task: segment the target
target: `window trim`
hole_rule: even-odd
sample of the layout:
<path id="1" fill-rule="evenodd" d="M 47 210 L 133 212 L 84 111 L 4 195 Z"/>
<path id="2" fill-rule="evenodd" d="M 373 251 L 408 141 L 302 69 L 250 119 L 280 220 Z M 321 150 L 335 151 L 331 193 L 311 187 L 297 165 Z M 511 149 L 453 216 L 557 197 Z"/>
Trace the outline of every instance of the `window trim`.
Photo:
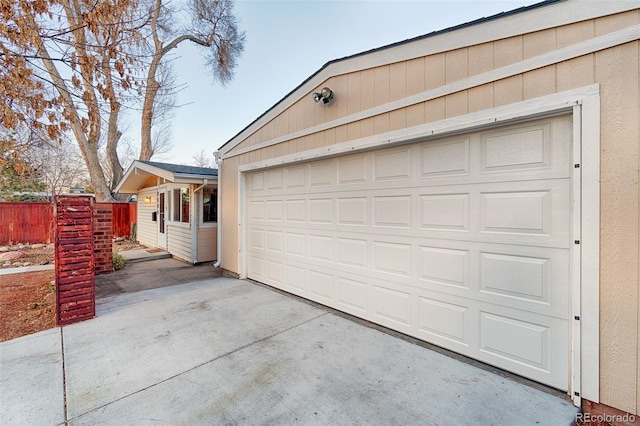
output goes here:
<path id="1" fill-rule="evenodd" d="M 201 190 L 197 192 L 201 194 L 197 197 L 198 199 L 198 224 L 200 228 L 217 228 L 219 221 L 219 216 L 216 217 L 216 221 L 209 222 L 205 222 L 204 219 L 203 208 L 204 210 L 204 188 L 208 188 L 212 190 L 218 190 L 218 185 L 207 185 Z M 216 204 L 217 202 L 217 192 L 215 196 L 216 198 Z"/>
<path id="2" fill-rule="evenodd" d="M 169 195 L 169 220 L 167 221 L 167 225 L 176 226 L 183 228 L 190 229 L 192 222 L 192 216 L 193 192 L 191 184 L 173 184 L 167 186 L 168 191 Z M 183 222 L 181 217 L 179 221 L 174 220 L 175 196 L 175 191 L 187 188 L 189 192 L 189 205 L 188 222 Z M 181 199 L 179 204 L 182 206 Z"/>

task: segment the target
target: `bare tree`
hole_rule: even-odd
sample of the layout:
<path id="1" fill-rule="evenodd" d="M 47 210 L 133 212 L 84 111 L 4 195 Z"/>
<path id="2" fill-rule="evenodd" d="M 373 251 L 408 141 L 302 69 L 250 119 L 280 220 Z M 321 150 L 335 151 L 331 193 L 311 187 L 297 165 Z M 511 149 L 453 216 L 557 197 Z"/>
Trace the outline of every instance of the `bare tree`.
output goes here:
<path id="1" fill-rule="evenodd" d="M 192 156 L 193 161 L 192 164 L 199 167 L 213 168 L 217 168 L 214 160 L 212 155 L 206 154 L 205 150 L 203 149 L 198 153 Z"/>
<path id="2" fill-rule="evenodd" d="M 86 166 L 78 150 L 78 147 L 69 140 L 65 140 L 60 143 L 43 143 L 36 147 L 32 147 L 26 155 L 30 163 L 36 170 L 37 175 L 46 186 L 47 191 L 54 195 L 58 195 L 68 191 L 69 189 L 77 186 L 85 188 L 89 180 Z"/>
<path id="3" fill-rule="evenodd" d="M 171 92 L 172 86 L 158 78 L 158 73 L 167 55 L 181 43 L 189 41 L 206 50 L 206 65 L 212 72 L 213 78 L 223 84 L 231 80 L 239 57 L 244 47 L 245 34 L 239 31 L 236 18 L 233 14 L 233 0 L 189 0 L 188 5 L 190 24 L 181 30 L 175 30 L 172 25 L 175 11 L 171 10 L 162 0 L 155 0 L 155 5 L 152 10 L 149 29 L 152 42 L 150 47 L 153 52 L 145 84 L 146 89 L 142 112 L 140 160 L 149 160 L 154 153 L 152 130 L 156 118 L 154 108 L 158 94 L 163 90 Z M 166 44 L 163 38 L 171 39 Z"/>
<path id="4" fill-rule="evenodd" d="M 50 0 L 44 1 L 22 0 L 8 1 L 0 0 L 0 85 L 3 95 L 1 125 L 9 130 L 24 124 L 45 131 L 51 140 L 61 140 L 67 132 L 73 134 L 85 163 L 98 201 L 113 200 L 109 185 L 119 181 L 123 173 L 118 147 L 122 138 L 122 130 L 119 122 L 123 108 L 135 105 L 139 96 L 143 95 L 140 158 L 149 160 L 152 155 L 170 147 L 169 112 L 175 106 L 171 96 L 178 88 L 170 73 L 170 65 L 166 59 L 170 51 L 185 40 L 207 49 L 207 63 L 215 78 L 223 84 L 231 78 L 244 44 L 244 34 L 238 31 L 236 20 L 232 13 L 233 0 L 189 0 L 187 13 L 191 23 L 184 28 L 175 29 L 180 19 L 175 19 L 163 0 L 153 0 L 150 8 L 135 0 Z M 105 143 L 103 159 L 99 155 L 101 142 Z M 110 170 L 110 183 L 105 176 L 105 168 Z M 165 44 L 164 37 L 171 40 Z M 12 141 L 3 141 L 8 146 Z"/>
<path id="5" fill-rule="evenodd" d="M 133 0 L 105 0 L 97 3 L 90 0 L 51 0 L 47 2 L 20 0 L 16 2 L 2 2 L 3 25 L 0 29 L 0 47 L 3 63 L 9 67 L 0 78 L 4 85 L 11 84 L 23 89 L 22 93 L 12 93 L 15 99 L 5 99 L 4 110 L 15 111 L 14 103 L 24 109 L 5 124 L 10 128 L 32 117 L 36 125 L 47 127 L 49 136 L 59 139 L 68 129 L 72 132 L 85 162 L 98 200 L 107 202 L 112 199 L 98 155 L 98 145 L 105 130 L 109 152 L 120 139 L 117 122 L 121 106 L 120 96 L 135 85 L 132 68 L 133 62 L 125 48 L 127 44 L 139 41 L 135 18 L 136 4 Z M 35 104 L 30 100 L 34 97 L 39 100 Z M 117 158 L 109 159 L 115 163 Z"/>

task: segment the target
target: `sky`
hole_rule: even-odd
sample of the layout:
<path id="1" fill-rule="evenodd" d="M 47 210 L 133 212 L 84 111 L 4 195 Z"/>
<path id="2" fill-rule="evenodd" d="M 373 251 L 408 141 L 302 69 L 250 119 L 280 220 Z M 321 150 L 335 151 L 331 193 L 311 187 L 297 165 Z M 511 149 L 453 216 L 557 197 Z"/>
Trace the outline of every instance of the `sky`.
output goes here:
<path id="1" fill-rule="evenodd" d="M 213 81 L 197 48 L 183 44 L 177 50 L 174 63 L 179 82 L 187 86 L 179 93 L 177 103 L 183 106 L 176 110 L 172 121 L 173 149 L 153 160 L 184 164 L 194 164 L 193 156 L 203 151 L 212 158 L 212 153 L 329 61 L 506 11 L 533 4 L 540 1 L 514 0 L 492 1 L 421 0 L 409 1 L 338 0 L 304 1 L 239 0 L 234 4 L 240 27 L 246 34 L 245 48 L 236 70 L 234 79 L 224 87 Z M 139 135 L 132 133 L 127 135 L 135 145 L 139 145 Z"/>

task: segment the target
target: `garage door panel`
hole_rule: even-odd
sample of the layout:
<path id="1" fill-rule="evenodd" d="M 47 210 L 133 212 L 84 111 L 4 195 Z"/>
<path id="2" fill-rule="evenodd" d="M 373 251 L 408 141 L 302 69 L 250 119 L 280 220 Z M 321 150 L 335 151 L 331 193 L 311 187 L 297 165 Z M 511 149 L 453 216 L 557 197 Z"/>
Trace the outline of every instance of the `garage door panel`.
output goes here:
<path id="1" fill-rule="evenodd" d="M 396 327 L 411 328 L 410 320 L 411 314 L 410 304 L 411 306 L 411 294 L 393 289 L 373 284 L 371 293 L 372 305 L 372 311 L 373 315 L 378 317 L 383 320 L 390 321 L 396 323 Z"/>
<path id="2" fill-rule="evenodd" d="M 251 229 L 249 232 L 249 248 L 256 250 L 263 250 L 265 247 L 265 234 L 264 230 L 260 229 Z"/>
<path id="3" fill-rule="evenodd" d="M 326 160 L 312 163 L 308 165 L 309 185 L 311 187 L 317 187 L 330 186 L 335 183 L 334 168 L 334 164 L 335 160 Z"/>
<path id="4" fill-rule="evenodd" d="M 293 222 L 304 223 L 307 221 L 306 216 L 307 208 L 305 199 L 287 199 L 285 202 L 285 209 L 286 215 L 285 217 L 287 222 Z"/>
<path id="5" fill-rule="evenodd" d="M 373 181 L 379 183 L 392 181 L 394 182 L 411 180 L 412 174 L 411 160 L 412 156 L 412 146 L 403 146 L 405 147 L 394 148 L 378 151 L 376 151 L 372 154 L 373 158 Z"/>
<path id="6" fill-rule="evenodd" d="M 289 166 L 284 169 L 284 187 L 289 191 L 294 190 L 300 188 L 305 188 L 307 184 L 306 179 L 307 169 L 307 165 L 299 165 L 295 166 Z"/>
<path id="7" fill-rule="evenodd" d="M 546 371 L 550 370 L 550 330 L 548 326 L 544 326 L 486 312 L 480 312 L 481 328 L 480 350 L 491 355 L 505 358 L 511 361 Z"/>
<path id="8" fill-rule="evenodd" d="M 249 277 L 309 299 L 561 389 L 568 389 L 570 247 L 571 243 L 570 119 L 554 118 L 462 135 L 280 168 L 248 174 L 247 227 L 247 272 Z"/>
<path id="9" fill-rule="evenodd" d="M 419 194 L 420 204 L 420 217 L 419 228 L 426 230 L 439 230 L 470 231 L 469 214 L 470 197 L 469 193 L 437 194 L 423 194 Z"/>
<path id="10" fill-rule="evenodd" d="M 268 258 L 270 259 L 265 261 L 266 267 L 266 278 L 274 285 L 280 288 L 284 288 L 284 265 L 281 261 L 272 260 L 272 258 Z"/>
<path id="11" fill-rule="evenodd" d="M 432 178 L 456 175 L 468 175 L 470 171 L 470 142 L 469 137 L 464 137 L 446 141 L 422 144 L 416 147 L 421 162 L 420 167 L 421 177 L 426 178 Z"/>
<path id="12" fill-rule="evenodd" d="M 318 261 L 328 262 L 332 262 L 334 257 L 333 252 L 333 238 L 329 236 L 324 235 L 320 235 L 310 234 L 308 237 L 309 244 L 308 255 L 310 259 Z"/>
<path id="13" fill-rule="evenodd" d="M 470 290 L 470 251 L 466 250 L 455 250 L 438 247 L 420 246 L 419 249 L 420 253 L 419 260 L 420 269 L 418 278 L 439 286 L 443 286 L 454 287 L 466 290 Z"/>
<path id="14" fill-rule="evenodd" d="M 309 200 L 309 224 L 333 224 L 333 198 L 313 198 Z"/>
<path id="15" fill-rule="evenodd" d="M 248 183 L 250 193 L 258 193 L 262 192 L 265 188 L 264 184 L 264 180 L 265 172 L 256 172 L 251 174 Z"/>
<path id="16" fill-rule="evenodd" d="M 368 213 L 367 206 L 367 196 L 362 196 L 356 197 L 345 197 L 337 199 L 337 225 L 360 226 L 366 226 L 368 222 L 367 217 Z"/>
<path id="17" fill-rule="evenodd" d="M 270 170 L 265 172 L 266 188 L 268 190 L 278 190 L 283 188 L 283 169 L 276 169 L 274 170 Z"/>
<path id="18" fill-rule="evenodd" d="M 521 127 L 513 127 L 497 131 L 483 133 L 480 137 L 481 159 L 481 172 L 507 171 L 536 168 L 551 168 L 551 125 L 548 121 L 536 125 Z"/>
<path id="19" fill-rule="evenodd" d="M 368 243 L 366 239 L 346 238 L 337 238 L 337 263 L 343 265 L 350 267 L 355 267 L 361 269 L 366 269 L 367 265 L 367 255 L 368 251 L 367 249 Z"/>
<path id="20" fill-rule="evenodd" d="M 306 253 L 306 249 L 305 248 L 307 244 L 307 238 L 304 233 L 286 232 L 285 237 L 285 254 L 288 256 L 295 256 L 304 257 Z"/>
<path id="21" fill-rule="evenodd" d="M 483 312 L 481 334 L 480 352 L 476 358 L 494 365 L 503 365 L 506 369 L 549 385 L 562 389 L 567 386 L 568 378 L 568 325 L 567 320 L 523 317 L 519 314 L 503 315 Z"/>
<path id="22" fill-rule="evenodd" d="M 411 195 L 387 195 L 385 196 L 373 196 L 373 226 L 382 227 L 389 227 L 410 229 L 412 224 L 412 199 Z"/>
<path id="23" fill-rule="evenodd" d="M 368 174 L 368 163 L 369 163 L 367 154 L 359 154 L 337 158 L 337 180 L 339 185 L 358 184 L 367 182 L 370 180 Z"/>
<path id="24" fill-rule="evenodd" d="M 342 306 L 342 308 L 351 313 L 358 311 L 355 315 L 367 313 L 367 285 L 365 281 L 356 280 L 342 276 L 338 276 L 336 281 L 337 283 L 337 304 Z"/>
<path id="25" fill-rule="evenodd" d="M 306 272 L 306 268 L 290 265 L 285 265 L 286 288 L 300 290 L 306 293 L 306 285 L 308 281 Z"/>
<path id="26" fill-rule="evenodd" d="M 482 204 L 481 232 L 517 233 L 550 235 L 551 231 L 549 200 L 550 196 L 549 191 L 529 191 L 525 192 L 515 192 L 485 193 L 481 194 Z"/>
<path id="27" fill-rule="evenodd" d="M 255 200 L 250 202 L 249 207 L 249 220 L 253 222 L 259 222 L 264 220 L 266 216 L 265 215 L 265 201 L 261 200 Z"/>
<path id="28" fill-rule="evenodd" d="M 372 243 L 373 261 L 373 268 L 378 271 L 395 275 L 400 275 L 406 277 L 410 277 L 411 257 L 411 245 L 407 244 L 392 242 L 375 241 Z"/>
<path id="29" fill-rule="evenodd" d="M 417 334 L 419 336 L 448 347 L 451 345 L 459 350 L 467 350 L 470 346 L 469 337 L 474 334 L 469 328 L 474 326 L 470 325 L 472 318 L 470 309 L 466 306 L 445 302 L 428 297 L 419 297 Z"/>

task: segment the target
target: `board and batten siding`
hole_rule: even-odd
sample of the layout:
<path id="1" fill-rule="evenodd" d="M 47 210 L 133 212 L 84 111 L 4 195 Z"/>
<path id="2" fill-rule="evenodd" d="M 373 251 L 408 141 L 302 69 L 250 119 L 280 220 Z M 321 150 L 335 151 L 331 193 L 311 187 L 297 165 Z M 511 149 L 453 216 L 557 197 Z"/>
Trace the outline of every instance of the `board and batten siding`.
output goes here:
<path id="1" fill-rule="evenodd" d="M 137 203 L 137 240 L 143 245 L 151 247 L 157 247 L 158 239 L 158 222 L 152 221 L 152 213 L 156 211 L 157 207 L 157 187 L 153 187 L 143 189 L 138 192 Z M 151 201 L 149 203 L 145 202 L 145 197 L 151 197 Z"/>
<path id="2" fill-rule="evenodd" d="M 640 414 L 640 359 L 638 349 L 640 339 L 639 254 L 640 250 L 638 201 L 640 117 L 638 80 L 640 72 L 640 43 L 636 37 L 610 46 L 605 45 L 609 36 L 625 31 L 636 31 L 640 21 L 640 9 L 623 12 L 464 47 L 329 77 L 227 152 L 223 152 L 222 182 L 223 268 L 239 274 L 239 214 L 238 197 L 241 166 L 286 155 L 290 155 L 406 128 L 439 121 L 595 84 L 600 86 L 600 353 L 600 403 L 633 413 Z M 311 93 L 324 86 L 331 87 L 336 98 L 327 108 L 313 102 Z M 499 20 L 477 25 L 478 31 L 502 24 Z M 574 1 L 545 7 L 551 8 L 580 7 Z M 414 43 L 436 44 L 442 35 Z M 519 17 L 524 21 L 530 19 L 526 11 Z M 601 47 L 589 49 L 596 42 Z"/>

